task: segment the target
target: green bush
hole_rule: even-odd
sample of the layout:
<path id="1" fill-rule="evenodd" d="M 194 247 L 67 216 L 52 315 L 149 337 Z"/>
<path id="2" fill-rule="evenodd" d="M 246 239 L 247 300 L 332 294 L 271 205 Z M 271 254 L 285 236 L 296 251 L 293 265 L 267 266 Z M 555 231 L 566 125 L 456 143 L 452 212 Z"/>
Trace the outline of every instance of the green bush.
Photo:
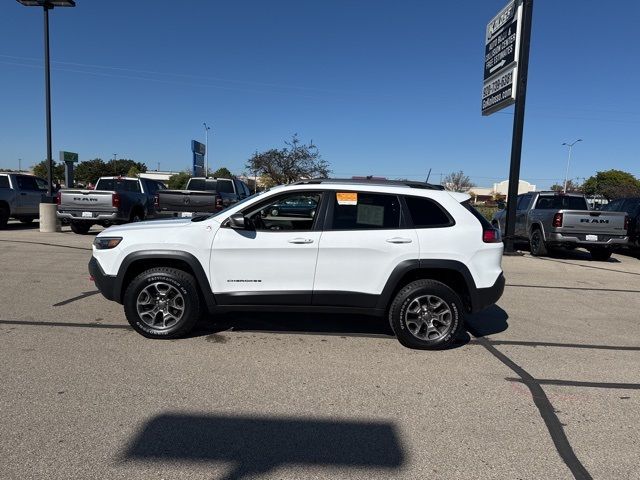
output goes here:
<path id="1" fill-rule="evenodd" d="M 492 219 L 494 214 L 499 210 L 496 206 L 478 205 L 474 205 L 474 209 L 475 208 L 489 221 L 493 220 Z"/>

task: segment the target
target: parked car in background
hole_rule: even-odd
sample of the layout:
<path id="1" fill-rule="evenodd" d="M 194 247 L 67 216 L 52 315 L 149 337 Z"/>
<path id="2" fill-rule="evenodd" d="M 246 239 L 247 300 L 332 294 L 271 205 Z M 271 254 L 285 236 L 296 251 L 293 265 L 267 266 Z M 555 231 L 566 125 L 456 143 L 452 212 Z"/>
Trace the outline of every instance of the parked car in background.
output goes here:
<path id="1" fill-rule="evenodd" d="M 315 197 L 303 196 L 297 197 L 290 197 L 283 201 L 274 205 L 272 205 L 268 212 L 265 212 L 266 215 L 277 216 L 291 216 L 314 217 L 317 209 L 317 201 Z"/>
<path id="2" fill-rule="evenodd" d="M 0 229 L 5 228 L 9 219 L 14 218 L 23 223 L 29 223 L 39 217 L 39 206 L 47 192 L 48 182 L 41 178 L 31 175 L 19 173 L 0 173 Z"/>
<path id="3" fill-rule="evenodd" d="M 98 224 L 106 227 L 112 225 L 139 221 L 156 216 L 157 194 L 166 188 L 164 184 L 155 180 L 133 177 L 101 177 L 97 182 L 93 190 L 66 189 L 59 192 L 57 196 L 58 210 L 57 214 L 59 219 L 68 221 L 73 231 L 79 234 L 84 234 L 88 232 L 92 225 Z"/>
<path id="4" fill-rule="evenodd" d="M 622 198 L 614 200 L 609 203 L 602 208 L 602 211 L 611 212 L 625 212 L 629 217 L 629 224 L 627 232 L 629 239 L 629 245 L 631 248 L 640 252 L 640 197 L 633 197 L 629 198 Z"/>
<path id="5" fill-rule="evenodd" d="M 207 214 L 217 212 L 251 195 L 249 188 L 245 183 L 237 179 L 195 177 L 188 180 L 185 190 L 164 190 L 159 193 L 158 204 L 158 210 L 162 217 L 191 217 L 195 214 Z"/>
<path id="6" fill-rule="evenodd" d="M 551 192 L 531 192 L 517 196 L 515 235 L 517 240 L 528 241 L 532 256 L 545 256 L 549 249 L 558 247 L 573 248 L 579 247 L 586 248 L 595 260 L 607 260 L 615 249 L 628 245 L 628 216 L 623 212 L 603 211 L 590 211 L 584 196 L 580 194 Z M 492 224 L 505 233 L 506 210 L 501 210 L 493 216 Z"/>

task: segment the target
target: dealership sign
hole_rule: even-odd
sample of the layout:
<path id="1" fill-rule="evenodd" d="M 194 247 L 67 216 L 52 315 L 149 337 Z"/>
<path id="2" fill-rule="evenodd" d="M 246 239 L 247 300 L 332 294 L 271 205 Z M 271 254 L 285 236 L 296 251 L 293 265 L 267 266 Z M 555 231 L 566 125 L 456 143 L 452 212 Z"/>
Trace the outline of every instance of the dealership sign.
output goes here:
<path id="1" fill-rule="evenodd" d="M 518 54 L 520 45 L 522 17 L 522 6 L 518 0 L 514 0 L 505 6 L 486 26 L 484 69 L 484 81 L 482 99 L 482 115 L 488 115 L 515 103 L 516 96 Z"/>

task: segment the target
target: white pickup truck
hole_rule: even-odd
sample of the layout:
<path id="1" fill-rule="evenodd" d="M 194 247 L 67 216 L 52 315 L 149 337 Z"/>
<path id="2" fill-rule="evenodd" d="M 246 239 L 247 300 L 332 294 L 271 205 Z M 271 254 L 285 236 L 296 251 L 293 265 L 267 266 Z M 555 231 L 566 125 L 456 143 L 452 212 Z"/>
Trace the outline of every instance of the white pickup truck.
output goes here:
<path id="1" fill-rule="evenodd" d="M 583 195 L 579 194 L 551 192 L 531 192 L 517 196 L 515 239 L 528 241 L 532 256 L 545 256 L 549 249 L 557 247 L 572 248 L 580 247 L 588 249 L 595 260 L 607 261 L 615 249 L 627 245 L 628 241 L 627 231 L 630 218 L 623 212 L 590 211 Z M 505 233 L 506 210 L 501 210 L 494 215 L 492 224 Z"/>

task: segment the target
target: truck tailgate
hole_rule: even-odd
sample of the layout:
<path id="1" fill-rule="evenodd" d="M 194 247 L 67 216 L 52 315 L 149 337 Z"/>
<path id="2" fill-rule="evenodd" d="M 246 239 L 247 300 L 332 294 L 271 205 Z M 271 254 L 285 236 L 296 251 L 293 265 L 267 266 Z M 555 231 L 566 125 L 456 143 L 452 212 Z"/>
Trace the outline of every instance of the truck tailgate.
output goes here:
<path id="1" fill-rule="evenodd" d="M 623 212 L 613 212 L 565 210 L 558 211 L 563 214 L 563 220 L 562 227 L 556 231 L 570 233 L 570 232 L 600 235 L 625 235 L 626 231 L 624 227 L 626 214 Z"/>
<path id="2" fill-rule="evenodd" d="M 210 191 L 167 190 L 162 190 L 158 192 L 159 211 L 169 211 L 202 212 L 215 212 L 216 196 L 216 192 Z"/>
<path id="3" fill-rule="evenodd" d="M 58 211 L 100 211 L 109 212 L 115 210 L 112 201 L 112 197 L 115 192 L 111 191 L 91 190 L 62 190 L 60 193 L 60 203 L 58 207 Z"/>

